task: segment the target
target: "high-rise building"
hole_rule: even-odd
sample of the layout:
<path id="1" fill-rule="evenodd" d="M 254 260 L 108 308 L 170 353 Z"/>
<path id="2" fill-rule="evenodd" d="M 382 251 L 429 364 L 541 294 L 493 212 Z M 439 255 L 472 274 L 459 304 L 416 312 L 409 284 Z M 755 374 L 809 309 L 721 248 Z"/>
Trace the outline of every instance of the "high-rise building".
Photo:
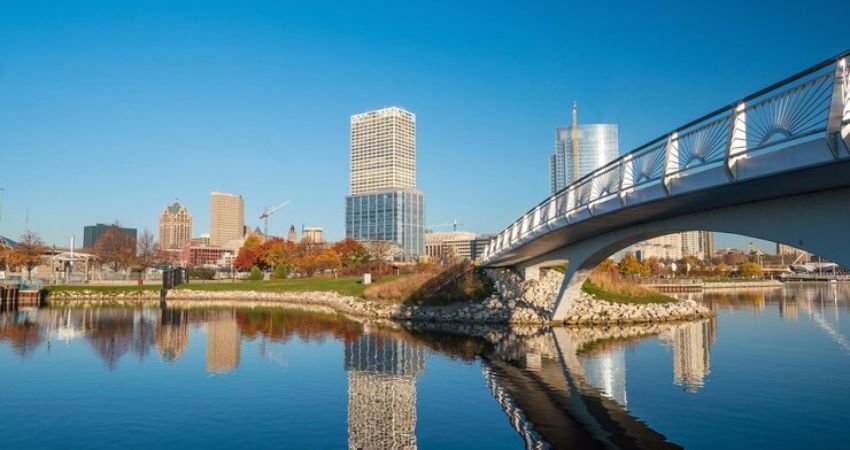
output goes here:
<path id="1" fill-rule="evenodd" d="M 289 230 L 287 239 L 292 242 L 297 242 L 297 233 L 294 225 L 291 225 L 290 229 Z"/>
<path id="2" fill-rule="evenodd" d="M 84 248 L 90 249 L 94 248 L 97 242 L 110 227 L 115 226 L 99 223 L 93 225 L 84 227 L 84 240 L 83 244 Z M 132 238 L 132 247 L 135 248 L 137 236 L 137 229 L 133 228 L 130 228 L 118 227 Z"/>
<path id="3" fill-rule="evenodd" d="M 176 201 L 173 204 L 165 207 L 159 219 L 159 239 L 160 247 L 165 250 L 177 250 L 181 249 L 190 243 L 192 235 L 192 217 L 184 206 Z"/>
<path id="4" fill-rule="evenodd" d="M 682 245 L 682 256 L 692 256 L 702 260 L 709 259 L 713 253 L 713 233 L 706 231 L 691 231 L 681 233 Z"/>
<path id="5" fill-rule="evenodd" d="M 346 198 L 346 237 L 364 241 L 382 240 L 397 243 L 402 249 L 402 258 L 407 260 L 416 259 L 424 254 L 424 194 L 416 189 L 415 168 L 416 160 L 415 115 L 397 106 L 351 116 L 351 193 Z"/>
<path id="6" fill-rule="evenodd" d="M 244 235 L 244 200 L 240 195 L 216 192 L 211 192 L 210 245 L 217 246 L 224 246 L 233 241 L 242 239 Z"/>
<path id="7" fill-rule="evenodd" d="M 589 124 L 579 125 L 577 118 L 577 106 L 573 102 L 572 125 L 568 127 L 557 127 L 555 134 L 555 153 L 549 157 L 550 189 L 550 194 L 559 191 L 578 179 L 599 168 L 618 157 L 618 126 L 614 124 Z"/>

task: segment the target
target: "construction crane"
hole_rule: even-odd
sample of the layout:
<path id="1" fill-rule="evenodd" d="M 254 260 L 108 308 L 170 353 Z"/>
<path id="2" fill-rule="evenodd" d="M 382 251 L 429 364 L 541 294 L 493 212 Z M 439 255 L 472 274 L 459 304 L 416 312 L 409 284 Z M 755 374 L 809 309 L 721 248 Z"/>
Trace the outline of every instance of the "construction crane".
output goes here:
<path id="1" fill-rule="evenodd" d="M 273 214 L 288 205 L 291 202 L 288 200 L 274 207 L 270 208 L 266 207 L 258 218 L 264 221 L 264 236 L 268 236 L 268 222 L 269 216 Z"/>
<path id="2" fill-rule="evenodd" d="M 449 227 L 450 226 L 452 227 L 452 231 L 457 231 L 458 226 L 462 227 L 465 225 L 461 222 L 458 222 L 456 218 L 452 222 L 448 223 L 441 224 L 428 226 L 427 228 L 428 230 L 432 230 L 435 228 Z"/>

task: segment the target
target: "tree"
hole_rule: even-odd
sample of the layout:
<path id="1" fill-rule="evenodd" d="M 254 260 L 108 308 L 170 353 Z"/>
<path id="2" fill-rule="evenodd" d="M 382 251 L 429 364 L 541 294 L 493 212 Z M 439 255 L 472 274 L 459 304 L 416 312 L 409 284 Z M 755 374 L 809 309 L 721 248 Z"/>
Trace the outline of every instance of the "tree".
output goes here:
<path id="1" fill-rule="evenodd" d="M 363 244 L 367 250 L 370 256 L 370 259 L 379 263 L 380 268 L 383 268 L 384 263 L 392 261 L 397 257 L 401 256 L 402 252 L 401 246 L 394 242 L 383 240 L 374 240 L 372 241 L 365 241 Z"/>
<path id="2" fill-rule="evenodd" d="M 600 273 L 610 273 L 612 269 L 616 266 L 616 262 L 611 258 L 607 258 L 599 264 L 594 270 Z"/>
<path id="3" fill-rule="evenodd" d="M 750 278 L 757 277 L 761 276 L 763 272 L 761 266 L 755 263 L 750 262 L 746 262 L 739 265 L 737 271 L 739 276 L 743 278 Z"/>
<path id="4" fill-rule="evenodd" d="M 44 255 L 47 250 L 43 242 L 37 233 L 28 230 L 21 235 L 19 240 L 14 247 L 7 254 L 7 259 L 9 264 L 15 266 L 23 266 L 27 271 L 27 278 L 31 280 L 32 269 L 43 263 L 45 258 Z"/>
<path id="5" fill-rule="evenodd" d="M 259 254 L 259 258 L 265 266 L 277 268 L 283 266 L 287 267 L 287 272 L 297 265 L 299 253 L 296 244 L 290 241 L 279 238 L 273 238 L 263 243 L 258 250 Z"/>
<path id="6" fill-rule="evenodd" d="M 334 244 L 332 248 L 337 254 L 339 256 L 342 267 L 347 269 L 359 267 L 367 263 L 370 257 L 368 249 L 360 242 L 351 238 L 347 238 Z"/>
<path id="7" fill-rule="evenodd" d="M 116 272 L 132 265 L 136 262 L 136 245 L 134 237 L 126 231 L 117 223 L 109 226 L 103 234 L 97 241 L 94 247 L 94 252 L 107 267 Z"/>
<path id="8" fill-rule="evenodd" d="M 237 256 L 233 261 L 234 268 L 240 271 L 245 271 L 250 270 L 258 265 L 260 261 L 259 255 L 256 250 L 248 249 L 242 247 Z"/>
<path id="9" fill-rule="evenodd" d="M 251 269 L 251 271 L 249 276 L 249 280 L 256 281 L 262 280 L 263 278 L 263 274 L 259 267 L 255 266 Z"/>
<path id="10" fill-rule="evenodd" d="M 155 265 L 159 262 L 159 251 L 158 246 L 152 233 L 148 230 L 144 229 L 137 239 L 136 260 L 135 265 L 140 268 L 143 273 L 149 268 Z"/>
<path id="11" fill-rule="evenodd" d="M 620 262 L 618 266 L 619 271 L 621 275 L 628 277 L 632 277 L 641 274 L 642 268 L 640 263 L 633 252 L 626 252 Z"/>
<path id="12" fill-rule="evenodd" d="M 291 267 L 286 265 L 277 265 L 274 270 L 272 274 L 272 279 L 279 280 L 286 279 L 291 271 Z"/>

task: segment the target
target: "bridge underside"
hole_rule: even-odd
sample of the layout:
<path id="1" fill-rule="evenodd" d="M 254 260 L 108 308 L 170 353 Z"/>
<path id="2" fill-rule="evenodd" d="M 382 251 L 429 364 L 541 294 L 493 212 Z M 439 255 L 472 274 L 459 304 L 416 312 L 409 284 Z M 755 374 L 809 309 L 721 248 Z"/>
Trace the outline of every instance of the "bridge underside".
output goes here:
<path id="1" fill-rule="evenodd" d="M 581 286 L 595 266 L 616 252 L 641 241 L 676 232 L 702 230 L 738 234 L 787 244 L 826 258 L 846 267 L 850 267 L 850 210 L 850 160 L 797 171 L 792 173 L 730 185 L 708 191 L 620 210 L 553 231 L 501 257 L 497 263 L 490 263 L 490 267 L 513 267 L 528 278 L 536 278 L 540 268 L 568 262 L 568 267 L 553 315 L 553 320 L 562 320 L 569 312 L 572 301 L 579 295 Z"/>

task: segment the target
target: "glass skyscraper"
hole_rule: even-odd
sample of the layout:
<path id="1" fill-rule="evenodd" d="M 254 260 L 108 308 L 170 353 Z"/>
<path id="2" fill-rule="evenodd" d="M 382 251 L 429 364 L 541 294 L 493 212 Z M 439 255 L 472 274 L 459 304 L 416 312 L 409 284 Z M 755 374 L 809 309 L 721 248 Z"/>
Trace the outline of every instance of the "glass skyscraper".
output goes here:
<path id="1" fill-rule="evenodd" d="M 415 144 L 416 120 L 415 115 L 399 107 L 391 107 L 351 116 L 351 193 L 346 199 L 346 236 L 361 241 L 390 241 L 401 247 L 401 257 L 406 260 L 414 260 L 424 255 L 424 194 L 416 189 Z"/>
<path id="2" fill-rule="evenodd" d="M 588 124 L 586 125 L 577 125 L 578 131 L 578 161 L 573 160 L 573 145 L 572 126 L 556 128 L 556 146 L 554 154 L 550 156 L 549 164 L 550 180 L 550 194 L 559 191 L 574 182 L 574 167 L 577 162 L 578 174 L 578 179 L 613 160 L 619 156 L 618 147 L 618 126 L 614 124 Z"/>

